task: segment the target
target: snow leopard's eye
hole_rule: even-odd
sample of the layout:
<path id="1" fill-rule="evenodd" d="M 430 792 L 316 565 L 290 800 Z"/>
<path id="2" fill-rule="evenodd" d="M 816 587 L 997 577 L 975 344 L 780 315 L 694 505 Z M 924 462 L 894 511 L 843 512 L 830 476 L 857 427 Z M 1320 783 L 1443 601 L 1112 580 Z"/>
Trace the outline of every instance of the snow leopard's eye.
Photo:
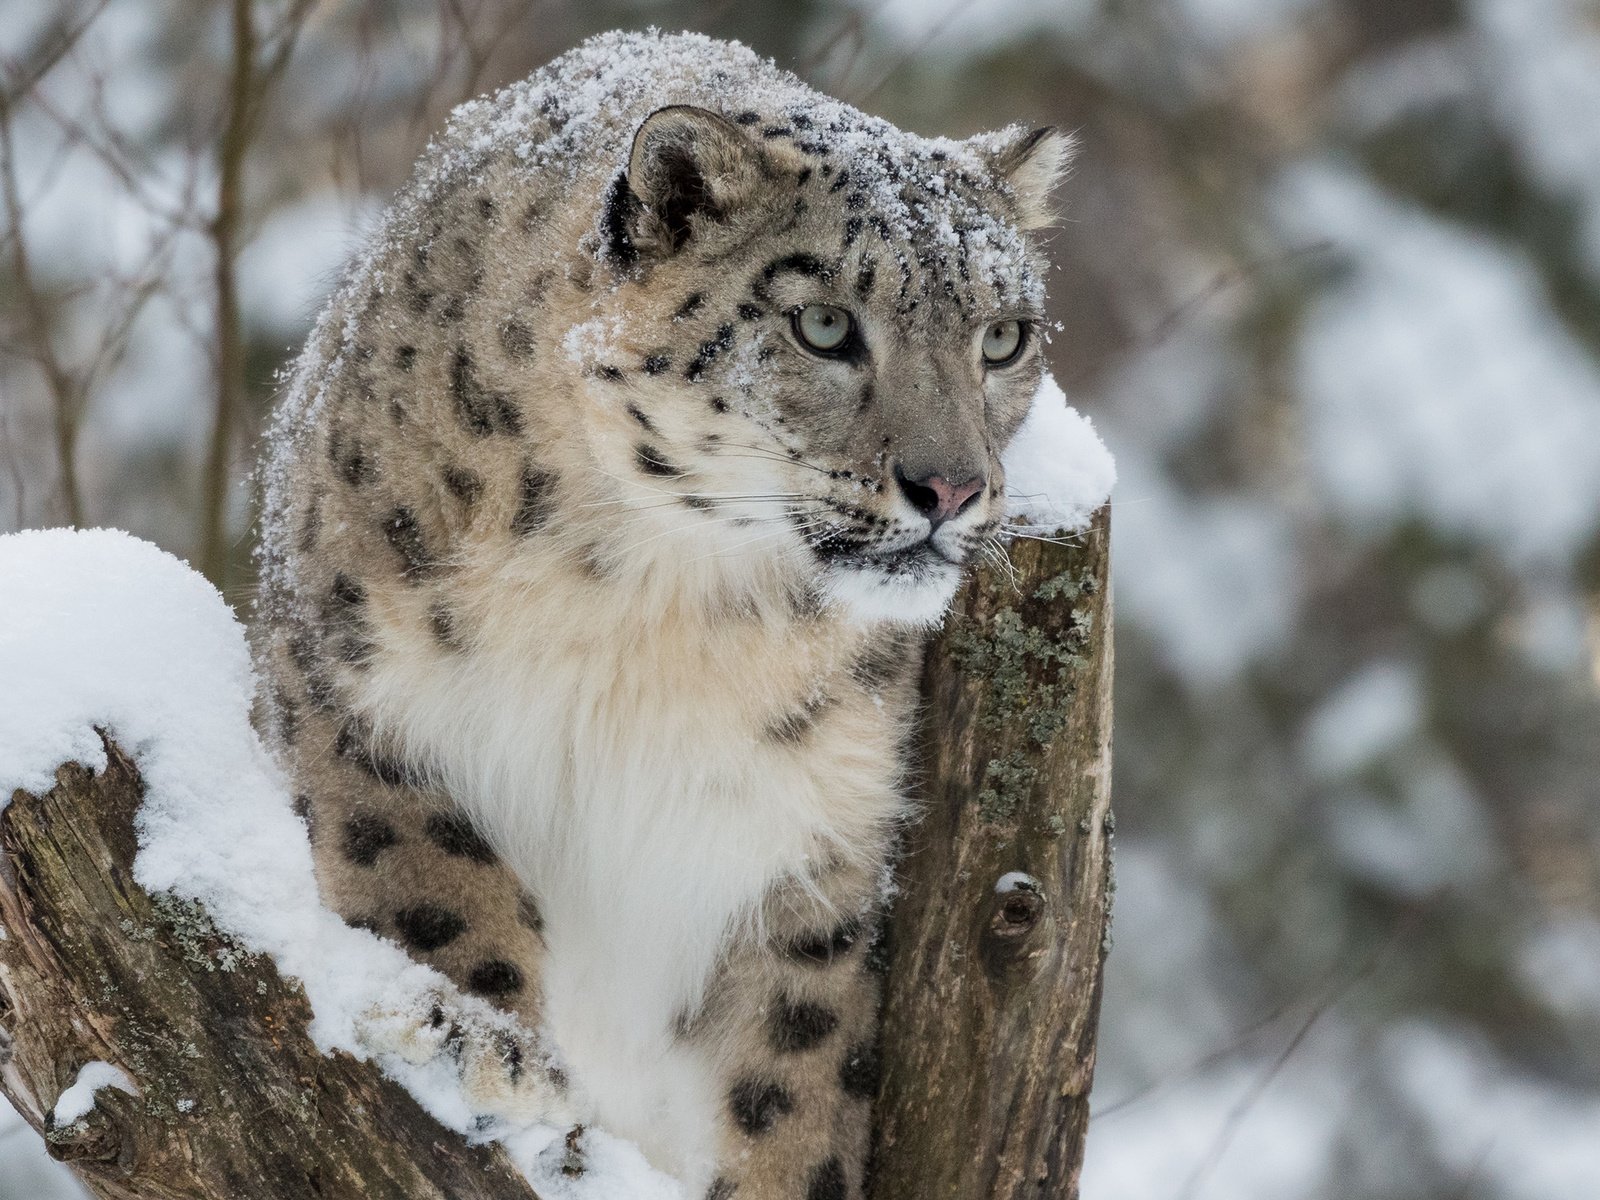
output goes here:
<path id="1" fill-rule="evenodd" d="M 796 337 L 808 348 L 824 355 L 842 350 L 850 339 L 854 323 L 850 313 L 843 309 L 828 305 L 814 304 L 802 307 L 794 313 L 793 321 Z"/>
<path id="2" fill-rule="evenodd" d="M 985 362 L 991 366 L 1005 365 L 1018 357 L 1026 341 L 1026 328 L 1020 320 L 1009 319 L 991 323 L 986 329 L 982 341 L 982 352 Z"/>

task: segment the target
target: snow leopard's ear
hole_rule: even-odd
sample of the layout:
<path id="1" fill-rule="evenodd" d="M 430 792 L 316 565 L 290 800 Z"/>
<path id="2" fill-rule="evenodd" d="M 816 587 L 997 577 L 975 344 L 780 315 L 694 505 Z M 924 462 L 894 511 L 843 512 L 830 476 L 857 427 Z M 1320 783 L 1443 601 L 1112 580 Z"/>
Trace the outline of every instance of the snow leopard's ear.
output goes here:
<path id="1" fill-rule="evenodd" d="M 1020 126 L 1014 126 L 994 136 L 999 144 L 990 143 L 989 155 L 995 174 L 1009 186 L 1015 207 L 1017 227 L 1023 230 L 1038 229 L 1054 224 L 1058 216 L 1054 203 L 1054 193 L 1066 174 L 1076 150 L 1075 139 L 1052 125 L 1030 130 Z"/>
<path id="2" fill-rule="evenodd" d="M 753 199 L 766 178 L 762 149 L 736 125 L 708 109 L 679 104 L 654 111 L 641 124 L 635 134 L 626 171 L 614 187 L 625 187 L 633 203 L 614 197 L 613 206 L 630 210 L 618 214 L 608 231 L 615 251 L 619 234 L 639 253 L 671 254 L 702 232 L 707 222 L 721 222 Z"/>

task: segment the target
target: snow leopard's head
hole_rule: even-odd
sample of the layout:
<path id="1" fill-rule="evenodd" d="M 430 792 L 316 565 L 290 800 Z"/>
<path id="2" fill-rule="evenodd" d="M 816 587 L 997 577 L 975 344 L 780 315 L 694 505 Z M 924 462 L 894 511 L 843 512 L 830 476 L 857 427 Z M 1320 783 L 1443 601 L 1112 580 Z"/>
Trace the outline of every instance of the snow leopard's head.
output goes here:
<path id="1" fill-rule="evenodd" d="M 817 97 L 773 111 L 714 112 L 689 105 L 658 109 L 638 127 L 626 167 L 610 183 L 600 220 L 602 254 L 620 281 L 602 315 L 569 335 L 598 391 L 624 414 L 612 470 L 631 479 L 637 504 L 674 508 L 674 520 L 702 522 L 723 553 L 781 558 L 798 565 L 817 592 L 863 619 L 925 623 L 939 618 L 959 582 L 962 566 L 998 527 L 1005 505 L 1001 453 L 1023 419 L 1041 376 L 1043 261 L 1024 233 L 1050 222 L 1049 197 L 1067 162 L 1070 142 L 1055 131 L 1013 129 L 960 142 L 915 138 L 834 101 Z"/>

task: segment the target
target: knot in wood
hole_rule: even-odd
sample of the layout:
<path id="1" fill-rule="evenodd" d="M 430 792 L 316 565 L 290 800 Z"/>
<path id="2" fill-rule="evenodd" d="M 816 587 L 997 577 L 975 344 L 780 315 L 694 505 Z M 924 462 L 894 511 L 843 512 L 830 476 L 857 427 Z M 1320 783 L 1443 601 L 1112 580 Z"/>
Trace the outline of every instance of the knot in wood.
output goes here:
<path id="1" fill-rule="evenodd" d="M 1012 973 L 1038 955 L 1047 941 L 1039 932 L 1047 922 L 1049 906 L 1039 881 L 1021 872 L 1012 872 L 1002 877 L 996 886 L 988 911 L 988 920 L 981 935 L 983 961 L 990 974 L 997 979 Z"/>
<path id="2" fill-rule="evenodd" d="M 46 1147 L 51 1157 L 65 1163 L 119 1163 L 123 1160 L 124 1141 L 121 1129 L 113 1118 L 98 1106 L 70 1124 L 48 1130 L 45 1134 Z"/>

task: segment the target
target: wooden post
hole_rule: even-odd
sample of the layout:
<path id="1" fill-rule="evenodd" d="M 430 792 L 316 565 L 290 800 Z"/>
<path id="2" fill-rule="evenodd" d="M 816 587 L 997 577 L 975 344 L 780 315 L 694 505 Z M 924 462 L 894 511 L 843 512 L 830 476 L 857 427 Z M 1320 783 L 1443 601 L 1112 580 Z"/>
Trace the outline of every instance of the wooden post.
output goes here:
<path id="1" fill-rule="evenodd" d="M 969 583 L 929 653 L 925 669 L 921 793 L 926 813 L 910 833 L 888 937 L 889 964 L 873 1200 L 1075 1200 L 1081 1170 L 1112 889 L 1110 783 L 1111 607 L 1108 583 L 1109 510 L 1102 508 L 1091 528 L 1071 545 L 1020 540 L 1011 547 L 1009 566 L 986 566 Z"/>

